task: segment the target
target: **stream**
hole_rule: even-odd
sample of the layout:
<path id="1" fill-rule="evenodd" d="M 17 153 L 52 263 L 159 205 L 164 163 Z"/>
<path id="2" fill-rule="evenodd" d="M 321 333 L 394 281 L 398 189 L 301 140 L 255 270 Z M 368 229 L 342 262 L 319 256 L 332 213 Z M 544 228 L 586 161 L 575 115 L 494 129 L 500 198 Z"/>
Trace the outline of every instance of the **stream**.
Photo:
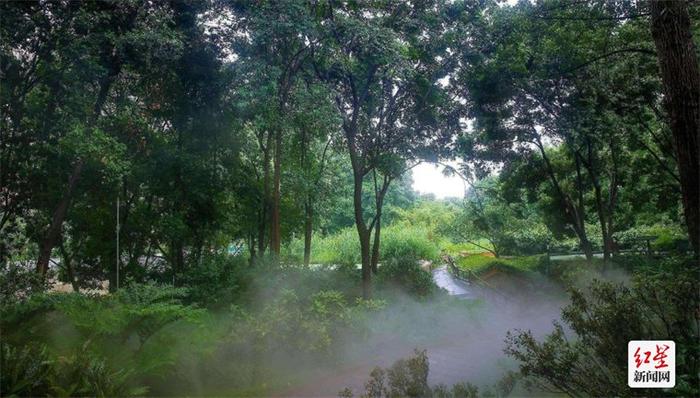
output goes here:
<path id="1" fill-rule="evenodd" d="M 425 313 L 426 317 L 441 317 L 440 322 L 436 322 L 434 328 L 415 328 L 409 332 L 422 334 L 424 343 L 417 347 L 399 335 L 377 344 L 369 355 L 363 356 L 361 360 L 350 360 L 337 368 L 319 372 L 312 380 L 279 392 L 278 396 L 338 396 L 338 392 L 347 387 L 351 388 L 356 397 L 364 393 L 364 384 L 369 378 L 369 374 L 375 366 L 388 367 L 396 360 L 412 355 L 414 349 L 426 349 L 429 361 L 429 385 L 443 384 L 450 386 L 457 383 L 470 382 L 481 387 L 489 387 L 498 382 L 505 372 L 517 369 L 517 364 L 503 353 L 504 340 L 508 331 L 514 329 L 528 329 L 540 336 L 552 330 L 552 321 L 559 318 L 561 301 L 532 298 L 525 291 L 523 297 L 506 297 L 502 294 L 496 294 L 491 290 L 454 278 L 444 265 L 431 271 L 435 283 L 450 295 L 463 300 L 479 300 L 480 306 L 473 318 L 461 313 L 455 321 L 454 314 L 432 314 L 429 308 Z"/>

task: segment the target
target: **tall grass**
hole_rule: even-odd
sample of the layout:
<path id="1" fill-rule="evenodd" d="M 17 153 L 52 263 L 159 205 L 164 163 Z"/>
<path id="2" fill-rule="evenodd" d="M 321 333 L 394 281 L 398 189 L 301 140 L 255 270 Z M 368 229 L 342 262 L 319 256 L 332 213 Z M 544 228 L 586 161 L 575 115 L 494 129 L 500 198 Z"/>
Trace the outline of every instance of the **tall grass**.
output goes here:
<path id="1" fill-rule="evenodd" d="M 410 226 L 402 223 L 384 228 L 381 233 L 380 254 L 380 259 L 399 258 L 404 258 L 408 257 L 433 261 L 438 260 L 440 249 L 440 239 L 427 228 L 420 226 Z M 361 262 L 359 239 L 355 228 L 346 228 L 335 234 L 326 236 L 314 235 L 312 242 L 311 262 L 317 264 L 355 265 Z M 300 262 L 303 257 L 303 239 L 299 238 L 291 241 L 285 248 L 284 255 L 288 261 Z"/>

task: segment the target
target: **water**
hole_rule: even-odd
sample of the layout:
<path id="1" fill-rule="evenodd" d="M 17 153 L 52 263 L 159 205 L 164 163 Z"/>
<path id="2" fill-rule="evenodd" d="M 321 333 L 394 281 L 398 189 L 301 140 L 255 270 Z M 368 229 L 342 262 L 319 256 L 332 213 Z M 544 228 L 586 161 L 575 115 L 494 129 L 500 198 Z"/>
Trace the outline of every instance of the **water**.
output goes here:
<path id="1" fill-rule="evenodd" d="M 433 280 L 437 286 L 447 291 L 449 295 L 456 296 L 467 299 L 471 299 L 476 298 L 473 287 L 470 283 L 456 278 L 448 271 L 446 266 L 442 266 L 432 271 Z"/>
<path id="2" fill-rule="evenodd" d="M 552 321 L 559 318 L 559 310 L 561 303 L 556 300 L 538 298 L 523 289 L 522 295 L 515 296 L 457 279 L 449 273 L 445 265 L 431 271 L 434 282 L 451 296 L 461 300 L 480 300 L 479 309 L 473 314 L 444 311 L 444 307 L 434 306 L 429 303 L 415 304 L 402 324 L 405 331 L 388 339 L 384 335 L 378 344 L 373 338 L 366 343 L 373 348 L 365 355 L 354 359 L 347 358 L 337 367 L 320 372 L 309 380 L 272 394 L 279 396 L 334 396 L 345 387 L 351 388 L 356 396 L 362 393 L 370 372 L 374 366 L 389 367 L 395 360 L 410 356 L 415 348 L 427 350 L 430 368 L 429 385 L 441 383 L 450 386 L 456 383 L 469 381 L 482 387 L 494 385 L 506 371 L 517 369 L 517 364 L 502 353 L 507 330 L 519 329 L 532 330 L 537 337 L 552 330 Z M 412 322 L 417 314 L 431 320 L 427 328 L 424 322 Z M 419 343 L 413 342 L 403 334 L 421 337 Z"/>

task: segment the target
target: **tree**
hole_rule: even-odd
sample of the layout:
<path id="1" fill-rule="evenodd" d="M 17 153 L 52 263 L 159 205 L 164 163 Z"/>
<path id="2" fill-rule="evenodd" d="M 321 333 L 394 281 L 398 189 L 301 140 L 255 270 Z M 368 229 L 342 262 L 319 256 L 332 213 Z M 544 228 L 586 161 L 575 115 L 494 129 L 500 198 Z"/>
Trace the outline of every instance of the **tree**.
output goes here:
<path id="1" fill-rule="evenodd" d="M 698 66 L 698 53 L 694 41 L 687 1 L 673 1 L 651 0 L 650 4 L 651 16 L 651 30 L 657 50 L 665 94 L 665 106 L 669 119 L 669 124 L 673 135 L 683 197 L 683 204 L 689 237 L 696 253 L 700 253 L 700 70 Z"/>
<path id="2" fill-rule="evenodd" d="M 109 94 L 111 87 L 121 71 L 124 60 L 121 55 L 125 48 L 119 48 L 119 43 L 109 37 L 108 32 L 114 32 L 118 37 L 133 29 L 139 7 L 125 3 L 120 7 L 112 7 L 106 4 L 98 7 L 97 11 L 109 16 L 106 26 L 100 26 L 97 30 L 102 37 L 88 37 L 89 42 L 96 42 L 103 41 L 103 46 L 94 56 L 94 61 L 104 69 L 102 75 L 95 76 L 98 84 L 92 109 L 90 114 L 84 116 L 85 124 L 88 129 L 95 128 Z M 37 262 L 37 271 L 46 274 L 53 249 L 58 241 L 63 223 L 71 201 L 81 177 L 86 160 L 80 156 L 74 161 L 67 183 L 66 190 L 58 201 L 52 214 L 50 223 L 40 244 Z"/>
<path id="3" fill-rule="evenodd" d="M 568 330 L 556 323 L 554 332 L 539 342 L 530 331 L 508 332 L 505 352 L 520 362 L 520 372 L 543 391 L 561 391 L 571 396 L 628 396 L 632 395 L 651 396 L 660 393 L 652 390 L 631 390 L 626 383 L 627 342 L 636 339 L 675 339 L 677 346 L 676 386 L 668 392 L 674 396 L 696 396 L 700 390 L 697 374 L 700 363 L 697 358 L 698 336 L 697 320 L 692 314 L 700 301 L 697 287 L 696 266 L 690 261 L 671 260 L 658 266 L 643 269 L 634 277 L 630 286 L 608 282 L 596 282 L 587 290 L 571 289 L 571 303 L 561 311 Z M 568 336 L 575 334 L 575 339 Z"/>
<path id="4" fill-rule="evenodd" d="M 303 263 L 307 267 L 310 262 L 312 237 L 314 228 L 314 220 L 317 209 L 317 202 L 321 201 L 332 189 L 328 184 L 329 178 L 328 169 L 337 169 L 340 158 L 337 154 L 339 140 L 340 122 L 330 96 L 324 86 L 314 83 L 310 76 L 308 81 L 298 87 L 293 96 L 294 102 L 293 106 L 292 126 L 296 131 L 294 139 L 294 145 L 298 160 L 295 178 L 297 189 L 302 199 L 304 248 Z"/>
<path id="5" fill-rule="evenodd" d="M 552 189 L 553 199 L 568 226 L 574 231 L 587 258 L 592 259 L 593 246 L 586 227 L 590 212 L 588 194 L 593 196 L 593 210 L 602 231 L 604 257 L 608 261 L 614 248 L 613 236 L 617 228 L 615 221 L 621 189 L 625 182 L 628 170 L 623 167 L 630 142 L 620 138 L 633 136 L 644 137 L 639 130 L 658 138 L 649 128 L 649 113 L 655 126 L 658 118 L 654 112 L 659 96 L 655 73 L 649 67 L 652 61 L 649 39 L 638 20 L 626 21 L 639 10 L 628 6 L 616 7 L 600 2 L 565 4 L 553 1 L 534 4 L 521 3 L 512 8 L 494 9 L 489 23 L 483 25 L 485 39 L 481 45 L 483 49 L 475 54 L 473 47 L 463 50 L 470 58 L 462 79 L 470 98 L 476 130 L 463 141 L 463 155 L 476 163 L 477 171 L 483 174 L 493 167 L 524 159 L 538 162 Z M 656 145 L 646 145 L 647 138 L 641 138 L 635 145 L 643 144 L 672 177 L 674 168 L 654 152 Z M 554 162 L 551 148 L 556 148 L 566 162 Z M 630 79 L 642 82 L 637 87 L 626 84 Z M 556 166 L 570 167 L 571 173 Z M 622 59 L 619 54 L 630 54 Z"/>
<path id="6" fill-rule="evenodd" d="M 3 32 L 13 38 L 3 50 L 3 69 L 16 79 L 3 79 L 12 94 L 3 110 L 3 120 L 11 123 L 6 131 L 11 140 L 19 144 L 13 152 L 7 159 L 14 162 L 3 169 L 3 178 L 8 178 L 8 188 L 14 193 L 8 196 L 7 218 L 17 213 L 17 194 L 27 193 L 22 202 L 28 208 L 37 205 L 48 213 L 48 219 L 31 222 L 39 247 L 36 269 L 43 274 L 47 271 L 53 248 L 60 243 L 63 226 L 86 170 L 113 156 L 108 153 L 112 138 L 105 135 L 105 116 L 118 98 L 114 96 L 115 87 L 129 82 L 122 72 L 136 70 L 169 53 L 159 51 L 170 46 L 171 42 L 167 39 L 145 51 L 138 36 L 147 34 L 143 29 L 145 24 L 155 35 L 167 31 L 162 5 L 125 2 L 118 4 L 93 2 L 56 4 L 46 7 L 37 2 L 23 2 L 4 5 L 13 22 L 8 28 L 23 26 L 20 21 L 26 19 L 34 21 L 35 28 Z M 42 192 L 41 183 L 47 183 L 52 189 Z M 32 183 L 20 183 L 23 178 L 33 179 Z M 28 66 L 26 75 L 21 73 L 22 65 Z M 18 174 L 10 175 L 9 170 L 19 170 Z M 55 188 L 54 178 L 62 185 Z"/>
<path id="7" fill-rule="evenodd" d="M 335 94 L 335 102 L 342 119 L 342 127 L 353 173 L 354 218 L 360 242 L 362 264 L 363 296 L 368 299 L 371 294 L 371 272 L 379 253 L 381 214 L 384 198 L 391 182 L 412 166 L 411 162 L 423 156 L 427 147 L 438 147 L 449 138 L 449 130 L 442 127 L 460 125 L 442 106 L 449 101 L 442 87 L 436 83 L 449 72 L 446 64 L 440 56 L 447 48 L 438 39 L 443 27 L 438 4 L 387 4 L 328 3 L 320 11 L 322 18 L 318 28 L 321 36 L 319 47 L 315 54 L 315 66 L 318 78 L 330 86 Z M 363 183 L 366 177 L 373 179 L 375 212 L 367 217 L 363 200 Z"/>
<path id="8" fill-rule="evenodd" d="M 275 82 L 275 105 L 274 124 L 271 128 L 272 140 L 267 143 L 265 151 L 269 151 L 274 144 L 271 209 L 270 224 L 270 250 L 279 257 L 281 241 L 280 217 L 281 195 L 280 186 L 282 177 L 283 147 L 283 136 L 289 122 L 289 101 L 298 73 L 304 66 L 314 44 L 311 32 L 311 8 L 302 2 L 285 0 L 260 4 L 236 4 L 241 14 L 238 35 L 243 31 L 249 35 L 241 41 L 249 45 L 239 47 L 239 55 L 259 57 L 270 67 L 268 70 Z"/>

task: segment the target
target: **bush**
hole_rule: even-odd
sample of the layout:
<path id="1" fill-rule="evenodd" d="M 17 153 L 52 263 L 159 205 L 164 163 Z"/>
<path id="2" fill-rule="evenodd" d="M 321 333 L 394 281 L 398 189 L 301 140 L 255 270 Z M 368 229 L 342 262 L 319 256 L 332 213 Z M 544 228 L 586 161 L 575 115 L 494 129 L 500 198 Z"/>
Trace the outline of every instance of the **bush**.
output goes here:
<path id="1" fill-rule="evenodd" d="M 439 253 L 438 236 L 434 234 L 427 227 L 413 227 L 403 224 L 386 227 L 381 231 L 381 241 L 380 254 L 382 259 L 411 256 L 415 258 L 433 261 L 438 259 Z M 312 243 L 311 263 L 315 263 L 354 266 L 361 262 L 359 239 L 355 227 L 342 229 L 336 234 L 320 237 L 315 234 Z M 283 257 L 288 261 L 300 262 L 303 257 L 303 242 L 300 238 L 291 242 L 286 246 Z"/>
<path id="2" fill-rule="evenodd" d="M 355 228 L 345 228 L 336 234 L 317 239 L 312 240 L 312 262 L 326 264 L 335 264 L 349 266 L 353 266 L 361 262 L 359 239 Z"/>
<path id="3" fill-rule="evenodd" d="M 48 288 L 48 278 L 37 273 L 34 269 L 17 265 L 13 265 L 5 264 L 0 270 L 0 306 L 6 306 L 25 299 L 34 294 L 45 292 Z"/>
<path id="4" fill-rule="evenodd" d="M 355 320 L 356 311 L 354 307 L 349 305 L 344 295 L 337 291 L 321 291 L 303 299 L 293 291 L 285 288 L 274 300 L 263 307 L 261 311 L 252 314 L 239 308 L 235 309 L 233 343 L 247 346 L 251 341 L 259 356 L 266 352 L 284 352 L 288 351 L 313 353 L 331 350 L 338 339 L 350 329 L 361 327 Z M 364 309 L 371 308 L 363 305 Z"/>
<path id="5" fill-rule="evenodd" d="M 615 234 L 615 238 L 622 247 L 627 247 L 638 250 L 646 250 L 645 243 L 640 237 L 650 236 L 654 238 L 650 241 L 652 250 L 663 251 L 683 251 L 688 249 L 689 245 L 687 241 L 687 236 L 683 229 L 680 225 L 671 223 L 663 224 L 662 223 L 646 226 L 638 226 Z"/>
<path id="6" fill-rule="evenodd" d="M 434 261 L 438 260 L 439 256 L 439 248 L 437 243 L 431 239 L 430 233 L 428 229 L 419 227 L 411 227 L 401 225 L 397 226 L 391 226 L 382 230 L 380 253 L 382 262 L 387 259 L 410 258 Z"/>
<path id="7" fill-rule="evenodd" d="M 697 275 L 697 264 L 692 260 L 671 259 L 656 269 L 647 269 L 635 275 L 631 287 L 604 282 L 594 282 L 587 291 L 571 290 L 571 304 L 563 310 L 563 319 L 578 338 L 573 340 L 566 338 L 563 325 L 555 325 L 555 331 L 542 342 L 537 341 L 529 330 L 508 334 L 506 353 L 521 362 L 520 369 L 522 374 L 544 388 L 554 388 L 573 396 L 584 394 L 595 396 L 663 395 L 700 396 L 700 387 L 698 383 L 700 335 L 695 319 L 700 297 Z M 627 341 L 640 339 L 671 340 L 676 341 L 676 388 L 669 390 L 630 390 L 627 386 Z"/>
<path id="8" fill-rule="evenodd" d="M 427 296 L 434 292 L 436 288 L 431 273 L 423 270 L 418 264 L 418 260 L 414 257 L 406 256 L 408 257 L 387 258 L 378 269 L 377 285 L 381 287 L 390 287 L 397 286 L 406 292 L 420 296 Z"/>
<path id="9" fill-rule="evenodd" d="M 133 396 L 146 394 L 147 389 L 142 387 L 130 387 L 129 379 L 132 373 L 123 370 L 113 371 L 104 360 L 89 356 L 88 343 L 72 354 L 55 359 L 51 359 L 45 346 L 28 345 L 20 349 L 5 343 L 0 343 L 1 354 L 0 395 L 7 396 L 95 396 L 100 397 Z"/>
<path id="10" fill-rule="evenodd" d="M 427 380 L 428 379 L 429 365 L 427 355 L 425 350 L 415 350 L 414 356 L 404 359 L 400 359 L 387 369 L 376 367 L 370 372 L 370 378 L 365 384 L 365 393 L 361 396 L 366 397 L 380 398 L 383 397 L 426 397 L 431 395 L 431 390 Z M 353 395 L 350 389 L 346 389 L 340 392 L 340 395 L 344 397 L 352 397 Z"/>
<path id="11" fill-rule="evenodd" d="M 177 279 L 181 285 L 187 286 L 187 293 L 183 299 L 186 304 L 196 304 L 203 307 L 212 308 L 219 308 L 229 305 L 237 300 L 248 285 L 250 277 L 246 259 L 242 256 L 232 256 L 225 254 L 212 254 L 204 257 L 199 265 L 187 268 Z"/>
<path id="12" fill-rule="evenodd" d="M 479 395 L 479 389 L 469 382 L 454 384 L 451 389 L 441 384 L 432 387 L 428 384 L 429 364 L 426 350 L 415 350 L 413 356 L 396 361 L 392 366 L 386 369 L 375 367 L 370 374 L 370 378 L 365 384 L 365 390 L 361 397 L 365 398 L 422 397 L 449 398 L 476 398 L 480 396 L 487 397 L 506 397 L 511 393 L 515 385 L 516 378 L 510 373 L 495 385 L 496 394 L 487 389 L 483 395 Z M 353 398 L 353 393 L 348 387 L 338 393 L 340 397 Z"/>
<path id="13" fill-rule="evenodd" d="M 34 295 L 25 301 L 2 307 L 0 326 L 3 331 L 3 342 L 23 349 L 34 344 L 46 344 L 50 361 L 55 361 L 61 358 L 70 358 L 69 363 L 61 364 L 61 368 L 69 369 L 75 363 L 78 368 L 74 377 L 96 378 L 105 376 L 117 380 L 123 374 L 106 368 L 98 362 L 88 363 L 92 359 L 103 361 L 116 369 L 133 369 L 139 377 L 147 378 L 160 375 L 171 369 L 181 353 L 175 348 L 175 344 L 182 335 L 184 325 L 196 326 L 205 314 L 203 310 L 182 304 L 182 300 L 187 294 L 187 290 L 152 284 L 132 284 L 111 295 L 93 297 L 77 293 L 58 293 Z M 96 390 L 86 395 L 99 395 L 100 391 Z M 86 368 L 85 372 L 79 369 L 83 364 Z M 89 346 L 83 345 L 89 341 Z"/>

